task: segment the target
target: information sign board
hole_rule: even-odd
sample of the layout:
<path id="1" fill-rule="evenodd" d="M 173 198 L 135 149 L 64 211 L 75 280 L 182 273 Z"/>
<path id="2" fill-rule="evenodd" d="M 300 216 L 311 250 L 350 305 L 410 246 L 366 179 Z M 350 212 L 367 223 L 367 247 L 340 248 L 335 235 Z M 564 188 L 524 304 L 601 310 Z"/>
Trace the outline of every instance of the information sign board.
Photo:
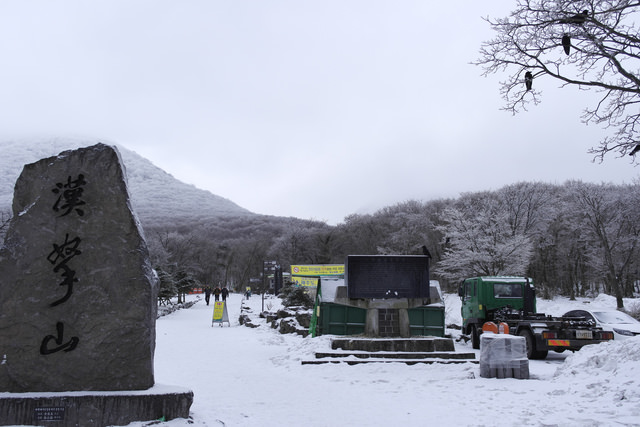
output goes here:
<path id="1" fill-rule="evenodd" d="M 214 304 L 212 324 L 219 323 L 221 327 L 225 321 L 230 325 L 229 318 L 225 301 L 216 301 Z"/>
<path id="2" fill-rule="evenodd" d="M 429 298 L 429 257 L 421 255 L 348 255 L 346 265 L 345 282 L 347 286 L 349 298 Z"/>

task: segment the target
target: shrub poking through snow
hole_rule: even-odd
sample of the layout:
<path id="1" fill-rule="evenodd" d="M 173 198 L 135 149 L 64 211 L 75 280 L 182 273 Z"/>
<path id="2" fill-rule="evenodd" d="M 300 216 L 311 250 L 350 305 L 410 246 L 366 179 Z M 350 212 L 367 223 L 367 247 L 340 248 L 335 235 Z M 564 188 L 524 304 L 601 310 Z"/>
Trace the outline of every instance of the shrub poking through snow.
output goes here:
<path id="1" fill-rule="evenodd" d="M 310 295 L 306 292 L 304 288 L 296 286 L 290 286 L 286 286 L 281 290 L 280 295 L 283 301 L 283 305 L 286 307 L 297 306 L 302 306 L 306 308 L 313 308 L 314 302 Z"/>

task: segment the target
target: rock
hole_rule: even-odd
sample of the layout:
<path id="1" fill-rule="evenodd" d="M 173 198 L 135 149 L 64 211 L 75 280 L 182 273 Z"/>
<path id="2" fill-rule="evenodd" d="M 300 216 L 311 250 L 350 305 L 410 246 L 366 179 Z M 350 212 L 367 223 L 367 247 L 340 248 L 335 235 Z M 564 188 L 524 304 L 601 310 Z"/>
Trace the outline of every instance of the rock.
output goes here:
<path id="1" fill-rule="evenodd" d="M 138 221 L 132 210 L 125 175 L 119 154 L 113 147 L 99 144 L 26 165 L 15 186 L 13 215 L 0 256 L 0 392 L 36 392 L 90 390 L 143 390 L 154 386 L 153 364 L 157 302 L 157 283 L 149 261 L 147 247 Z"/>
<path id="2" fill-rule="evenodd" d="M 276 317 L 279 319 L 287 318 L 288 317 L 292 317 L 294 313 L 286 309 L 279 309 L 276 313 Z"/>
<path id="3" fill-rule="evenodd" d="M 239 317 L 239 324 L 242 325 L 249 321 L 251 321 L 250 320 L 249 316 L 245 314 L 241 314 Z"/>
<path id="4" fill-rule="evenodd" d="M 241 314 L 239 317 L 239 322 L 240 324 L 251 328 L 256 328 L 260 326 L 253 323 L 252 322 L 250 318 L 247 314 Z"/>
<path id="5" fill-rule="evenodd" d="M 278 319 L 278 318 L 277 314 L 273 313 L 267 313 L 266 315 L 266 319 L 267 323 L 271 323 Z"/>
<path id="6" fill-rule="evenodd" d="M 295 318 L 287 318 L 279 320 L 279 332 L 283 334 L 294 333 L 305 337 L 309 334 L 308 327 L 306 328 L 302 327 Z"/>
<path id="7" fill-rule="evenodd" d="M 296 320 L 292 318 L 288 318 L 280 320 L 279 328 L 279 332 L 283 334 L 294 333 L 296 332 L 297 328 L 298 325 Z"/>
<path id="8" fill-rule="evenodd" d="M 307 328 L 307 330 L 310 326 L 312 314 L 310 310 L 304 310 L 306 311 L 302 311 L 296 312 L 295 317 L 298 322 L 303 328 Z"/>

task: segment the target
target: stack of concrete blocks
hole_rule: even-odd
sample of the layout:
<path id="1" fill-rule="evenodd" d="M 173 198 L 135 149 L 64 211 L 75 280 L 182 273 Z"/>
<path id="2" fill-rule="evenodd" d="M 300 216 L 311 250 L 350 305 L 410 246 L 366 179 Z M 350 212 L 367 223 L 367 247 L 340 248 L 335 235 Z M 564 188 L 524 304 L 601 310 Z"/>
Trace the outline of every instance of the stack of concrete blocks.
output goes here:
<path id="1" fill-rule="evenodd" d="M 506 334 L 497 334 L 484 332 L 481 336 L 480 376 L 484 378 L 506 378 L 529 379 L 529 368 L 528 359 L 526 353 L 526 342 L 524 337 L 517 336 Z"/>

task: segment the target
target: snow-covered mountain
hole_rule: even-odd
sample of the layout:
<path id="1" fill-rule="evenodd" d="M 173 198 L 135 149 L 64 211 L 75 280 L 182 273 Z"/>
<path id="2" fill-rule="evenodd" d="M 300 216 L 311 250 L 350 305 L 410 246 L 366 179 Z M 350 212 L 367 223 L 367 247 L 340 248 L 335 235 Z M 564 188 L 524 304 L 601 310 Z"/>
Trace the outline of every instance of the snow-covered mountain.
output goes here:
<path id="1" fill-rule="evenodd" d="M 148 160 L 123 146 L 105 141 L 106 144 L 115 145 L 120 152 L 126 169 L 133 205 L 143 224 L 155 225 L 160 222 L 165 223 L 169 222 L 180 223 L 226 217 L 253 216 L 256 215 L 229 200 L 180 181 L 154 165 Z M 25 164 L 56 155 L 63 151 L 96 144 L 101 141 L 89 139 L 57 138 L 47 139 L 15 140 L 0 140 L 0 211 L 10 211 L 13 197 L 14 185 Z"/>

